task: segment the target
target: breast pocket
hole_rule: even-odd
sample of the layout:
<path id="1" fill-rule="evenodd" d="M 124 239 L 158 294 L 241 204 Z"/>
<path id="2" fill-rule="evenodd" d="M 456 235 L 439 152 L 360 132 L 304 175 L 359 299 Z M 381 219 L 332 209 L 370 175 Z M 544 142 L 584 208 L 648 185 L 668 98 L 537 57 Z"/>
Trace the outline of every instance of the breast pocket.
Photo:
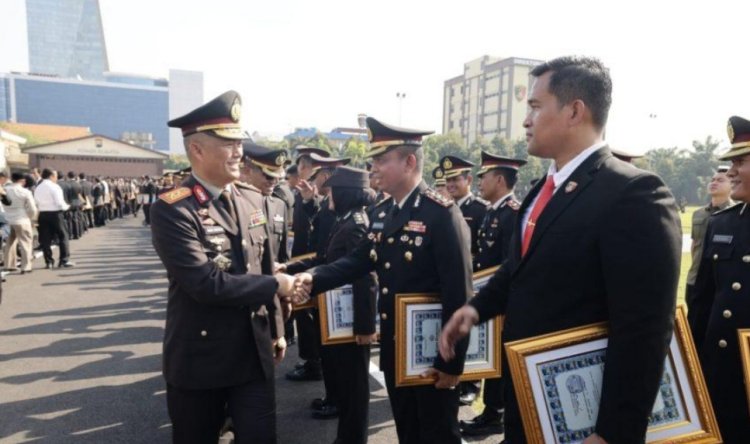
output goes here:
<path id="1" fill-rule="evenodd" d="M 705 248 L 704 255 L 703 257 L 717 262 L 721 261 L 730 260 L 732 256 L 734 249 L 734 245 L 723 243 L 719 243 L 712 240 Z"/>

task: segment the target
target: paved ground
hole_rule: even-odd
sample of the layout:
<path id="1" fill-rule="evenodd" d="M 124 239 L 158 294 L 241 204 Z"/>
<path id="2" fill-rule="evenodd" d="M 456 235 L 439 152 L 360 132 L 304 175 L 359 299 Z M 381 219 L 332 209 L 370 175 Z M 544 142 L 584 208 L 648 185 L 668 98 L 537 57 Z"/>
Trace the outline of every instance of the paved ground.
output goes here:
<path id="1" fill-rule="evenodd" d="M 3 285 L 3 301 L 0 307 L 0 444 L 27 442 L 74 443 L 166 443 L 170 441 L 170 424 L 166 413 L 164 383 L 160 373 L 163 322 L 166 299 L 166 275 L 150 244 L 150 232 L 130 217 L 89 233 L 84 239 L 72 242 L 72 258 L 78 265 L 75 269 L 36 270 L 30 275 L 11 274 Z M 336 420 L 322 421 L 310 419 L 308 401 L 322 394 L 322 382 L 292 383 L 283 379 L 283 374 L 296 363 L 297 350 L 292 346 L 288 358 L 277 368 L 278 433 L 280 443 L 331 443 L 335 437 Z M 385 391 L 375 378 L 371 378 L 370 443 L 396 443 L 395 431 Z M 463 407 L 461 418 L 474 416 L 471 408 Z M 500 436 L 477 442 L 494 443 L 500 442 Z M 43 261 L 36 260 L 35 267 L 43 266 Z"/>

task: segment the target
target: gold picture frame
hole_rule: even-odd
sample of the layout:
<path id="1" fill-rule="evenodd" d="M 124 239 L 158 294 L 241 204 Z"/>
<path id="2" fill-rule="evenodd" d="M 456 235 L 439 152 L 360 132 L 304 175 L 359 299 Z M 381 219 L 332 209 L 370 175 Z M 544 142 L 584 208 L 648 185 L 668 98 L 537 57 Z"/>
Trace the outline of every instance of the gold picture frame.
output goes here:
<path id="1" fill-rule="evenodd" d="M 420 377 L 421 373 L 432 366 L 438 351 L 437 345 L 442 325 L 442 304 L 437 294 L 431 293 L 421 294 L 396 294 L 396 334 L 395 343 L 396 365 L 396 386 L 434 385 L 434 380 Z M 500 326 L 499 317 L 477 326 L 473 331 L 473 343 L 477 349 L 475 353 L 470 353 L 472 349 L 472 341 L 468 352 L 463 374 L 458 378 L 463 381 L 474 381 L 479 379 L 494 378 L 500 376 Z"/>
<path id="2" fill-rule="evenodd" d="M 737 330 L 742 363 L 746 393 L 749 404 L 750 402 L 750 329 L 739 329 Z"/>
<path id="3" fill-rule="evenodd" d="M 353 325 L 342 326 L 342 323 L 349 324 L 348 319 L 348 315 L 343 314 L 351 309 L 351 323 L 353 324 L 353 312 L 352 299 L 344 297 L 347 295 L 352 296 L 352 285 L 350 284 L 317 295 L 318 309 L 320 321 L 321 345 L 331 345 L 355 342 L 355 336 L 353 332 Z M 347 319 L 339 319 L 342 315 L 347 317 Z M 343 300 L 343 304 L 339 301 L 333 301 L 337 299 Z"/>
<path id="4" fill-rule="evenodd" d="M 565 407 L 577 402 L 598 403 L 595 387 L 587 388 L 587 384 L 595 386 L 595 377 L 583 378 L 581 374 L 591 375 L 603 372 L 608 332 L 608 323 L 598 323 L 508 343 L 505 347 L 527 441 L 531 444 L 565 441 L 578 444 L 592 431 L 596 421 L 595 416 L 581 423 L 574 409 Z M 665 364 L 665 371 L 647 432 L 646 442 L 654 444 L 681 443 L 721 443 L 721 437 L 688 325 L 685 307 L 679 306 L 676 312 L 674 333 Z M 584 427 L 569 431 L 567 425 L 576 422 Z M 558 392 L 558 382 L 564 377 L 566 382 Z M 571 418 L 566 419 L 566 413 L 571 413 Z M 551 383 L 555 390 L 549 389 Z"/>

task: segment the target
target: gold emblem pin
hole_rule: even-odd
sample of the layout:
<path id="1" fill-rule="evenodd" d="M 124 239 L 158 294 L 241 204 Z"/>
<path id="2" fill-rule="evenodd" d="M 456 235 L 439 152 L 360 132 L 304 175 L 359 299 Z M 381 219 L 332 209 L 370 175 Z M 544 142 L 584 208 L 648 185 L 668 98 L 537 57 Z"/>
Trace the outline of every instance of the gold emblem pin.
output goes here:
<path id="1" fill-rule="evenodd" d="M 370 252 L 370 258 L 373 262 L 377 262 L 377 259 L 378 257 L 375 249 L 373 247 Z"/>
<path id="2" fill-rule="evenodd" d="M 411 262 L 413 257 L 413 256 L 412 252 L 408 251 L 404 254 L 405 259 L 407 262 Z"/>
<path id="3" fill-rule="evenodd" d="M 566 193 L 570 193 L 574 191 L 576 189 L 578 184 L 575 182 L 571 181 L 566 185 L 565 190 Z"/>
<path id="4" fill-rule="evenodd" d="M 445 159 L 443 163 L 443 168 L 447 170 L 447 169 L 451 169 L 453 165 L 451 160 L 449 159 Z"/>

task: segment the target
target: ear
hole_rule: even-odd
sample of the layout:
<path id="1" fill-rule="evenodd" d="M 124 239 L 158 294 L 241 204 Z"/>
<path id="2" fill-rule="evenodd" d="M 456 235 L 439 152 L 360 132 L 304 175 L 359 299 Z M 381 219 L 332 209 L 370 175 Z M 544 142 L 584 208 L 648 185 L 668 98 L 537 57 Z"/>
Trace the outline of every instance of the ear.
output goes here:
<path id="1" fill-rule="evenodd" d="M 587 107 L 583 101 L 579 99 L 572 101 L 568 106 L 569 110 L 568 122 L 570 127 L 579 125 L 584 122 L 586 114 L 590 112 Z"/>
<path id="2" fill-rule="evenodd" d="M 473 182 L 473 176 L 470 174 L 468 174 L 467 177 L 468 184 L 471 185 Z"/>

